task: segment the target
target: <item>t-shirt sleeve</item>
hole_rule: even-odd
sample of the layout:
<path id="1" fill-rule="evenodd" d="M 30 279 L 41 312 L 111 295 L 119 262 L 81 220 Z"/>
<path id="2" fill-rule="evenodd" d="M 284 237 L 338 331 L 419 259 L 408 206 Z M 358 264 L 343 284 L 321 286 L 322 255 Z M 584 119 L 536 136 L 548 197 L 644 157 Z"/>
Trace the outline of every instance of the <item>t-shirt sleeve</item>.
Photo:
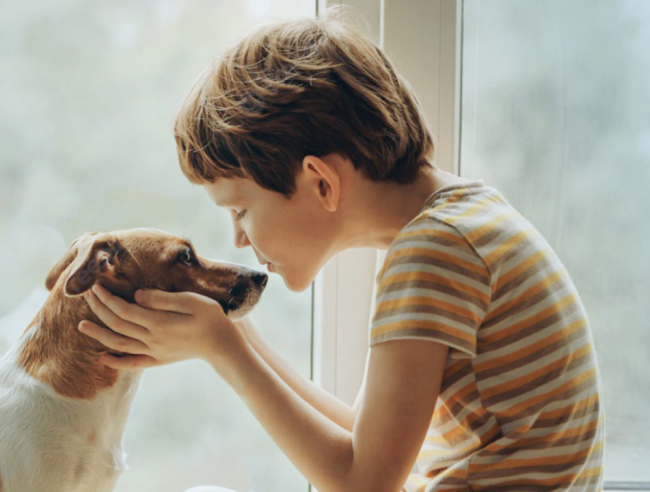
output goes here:
<path id="1" fill-rule="evenodd" d="M 450 354 L 453 358 L 472 358 L 476 357 L 477 333 L 488 309 L 491 295 L 491 278 L 485 264 L 465 238 L 453 226 L 427 216 L 414 220 L 397 236 L 388 251 L 382 270 L 378 276 L 376 307 L 371 325 L 370 346 L 386 341 L 400 339 L 419 339 L 435 341 L 451 347 Z"/>

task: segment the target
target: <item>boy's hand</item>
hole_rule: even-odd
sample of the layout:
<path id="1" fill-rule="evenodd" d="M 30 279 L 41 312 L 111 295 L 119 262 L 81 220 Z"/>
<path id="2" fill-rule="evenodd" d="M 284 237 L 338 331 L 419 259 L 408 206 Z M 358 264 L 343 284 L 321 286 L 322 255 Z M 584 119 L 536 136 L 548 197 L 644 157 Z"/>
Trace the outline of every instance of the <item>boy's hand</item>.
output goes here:
<path id="1" fill-rule="evenodd" d="M 189 292 L 171 293 L 159 290 L 140 290 L 136 292 L 136 304 L 130 303 L 112 294 L 96 284 L 91 291 L 87 291 L 84 296 L 92 310 L 110 330 L 84 319 L 79 325 L 80 331 L 116 351 L 134 354 L 125 356 L 101 355 L 100 362 L 115 369 L 125 370 L 152 367 L 193 358 L 214 362 L 236 352 L 239 344 L 246 342 L 239 330 L 225 314 L 219 303 L 205 296 Z"/>

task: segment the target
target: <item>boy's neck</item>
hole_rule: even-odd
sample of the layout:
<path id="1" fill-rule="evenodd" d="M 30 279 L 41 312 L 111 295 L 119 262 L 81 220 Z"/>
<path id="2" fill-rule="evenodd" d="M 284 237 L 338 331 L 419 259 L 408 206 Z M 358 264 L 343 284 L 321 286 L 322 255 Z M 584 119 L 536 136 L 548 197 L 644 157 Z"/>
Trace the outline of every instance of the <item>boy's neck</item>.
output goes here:
<path id="1" fill-rule="evenodd" d="M 342 249 L 365 247 L 388 249 L 396 236 L 421 210 L 428 198 L 437 191 L 447 186 L 469 182 L 468 180 L 442 170 L 430 168 L 422 172 L 419 178 L 413 184 L 403 185 L 395 183 L 378 183 L 363 179 L 358 180 L 358 190 L 355 194 L 354 200 L 349 203 L 350 209 L 350 220 L 346 228 L 347 234 L 343 242 L 346 247 Z"/>

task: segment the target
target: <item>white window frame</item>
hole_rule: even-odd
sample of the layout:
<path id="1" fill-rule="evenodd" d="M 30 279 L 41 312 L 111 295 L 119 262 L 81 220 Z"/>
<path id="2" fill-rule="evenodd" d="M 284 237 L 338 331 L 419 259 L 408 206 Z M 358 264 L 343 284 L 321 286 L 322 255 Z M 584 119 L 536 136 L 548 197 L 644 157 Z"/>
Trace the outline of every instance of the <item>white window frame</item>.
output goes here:
<path id="1" fill-rule="evenodd" d="M 436 140 L 436 163 L 443 169 L 457 174 L 459 169 L 460 60 L 460 0 L 410 0 L 406 2 L 398 0 L 317 0 L 317 13 L 332 5 L 352 6 L 352 11 L 366 23 L 366 31 L 387 53 L 398 69 L 413 86 L 425 110 L 426 116 Z M 350 405 L 354 402 L 361 385 L 367 362 L 370 320 L 374 309 L 375 279 L 384 259 L 385 251 L 373 249 L 358 249 L 346 251 L 332 258 L 325 266 L 314 282 L 314 323 L 312 365 L 313 379 L 325 389 Z M 429 47 L 414 51 L 414 46 Z"/>
<path id="2" fill-rule="evenodd" d="M 357 17 L 361 17 L 369 34 L 387 53 L 398 69 L 412 85 L 425 110 L 426 117 L 436 141 L 436 163 L 440 168 L 458 175 L 460 171 L 460 129 L 462 33 L 462 0 L 322 0 L 317 0 L 317 13 L 332 5 L 350 6 Z M 386 252 L 369 248 L 345 251 L 331 259 L 315 280 L 313 288 L 314 299 L 312 371 L 313 379 L 325 389 L 350 405 L 354 402 L 363 382 L 367 361 L 370 319 L 374 311 L 375 281 Z M 605 490 L 650 490 L 647 483 L 639 484 L 624 481 L 611 482 L 605 481 Z"/>

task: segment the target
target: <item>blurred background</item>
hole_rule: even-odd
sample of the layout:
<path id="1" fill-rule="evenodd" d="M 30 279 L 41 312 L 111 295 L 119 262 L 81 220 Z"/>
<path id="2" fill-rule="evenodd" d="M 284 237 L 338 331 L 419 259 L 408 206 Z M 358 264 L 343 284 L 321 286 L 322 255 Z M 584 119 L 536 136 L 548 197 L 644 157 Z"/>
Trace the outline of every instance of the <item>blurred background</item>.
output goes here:
<path id="1" fill-rule="evenodd" d="M 43 283 L 49 270 L 75 238 L 88 231 L 106 231 L 135 227 L 154 227 L 191 238 L 198 253 L 209 258 L 236 262 L 262 269 L 250 248 L 235 249 L 230 214 L 216 207 L 200 186 L 191 185 L 179 170 L 172 130 L 173 116 L 198 75 L 218 51 L 258 23 L 296 16 L 315 16 L 315 0 L 101 0 L 22 0 L 18 2 L 0 0 L 0 253 L 0 355 L 16 342 L 48 295 Z M 117 492 L 179 492 L 200 484 L 218 485 L 245 492 L 307 491 L 307 482 L 278 448 L 236 394 L 205 364 L 194 360 L 146 370 L 124 436 L 129 469 L 118 480 Z M 271 274 L 269 284 L 251 319 L 279 353 L 307 378 L 311 371 L 311 292 L 291 293 L 277 275 Z"/>
<path id="2" fill-rule="evenodd" d="M 500 190 L 508 200 L 542 232 L 567 268 L 585 304 L 595 340 L 604 390 L 606 422 L 605 472 L 607 481 L 650 481 L 650 212 L 650 2 L 643 0 L 574 0 L 570 1 L 464 0 L 463 11 L 462 62 L 461 175 L 481 179 Z"/>
<path id="3" fill-rule="evenodd" d="M 650 2 L 643 0 L 463 0 L 460 173 L 498 188 L 547 238 L 568 269 L 588 310 L 600 362 L 607 422 L 606 479 L 650 481 L 650 381 L 648 374 L 650 355 L 650 109 Z M 252 252 L 234 248 L 229 213 L 216 208 L 200 188 L 189 184 L 178 167 L 171 129 L 172 117 L 192 83 L 214 54 L 257 23 L 316 13 L 315 0 L 20 0 L 0 0 L 0 252 L 0 355 L 16 342 L 47 296 L 43 280 L 73 239 L 88 231 L 148 226 L 190 237 L 201 255 L 259 267 Z M 199 484 L 216 484 L 245 492 L 306 491 L 308 484 L 279 450 L 236 395 L 202 362 L 185 362 L 146 371 L 125 433 L 129 467 L 118 483 L 117 492 L 179 492 Z M 310 377 L 312 295 L 290 293 L 276 275 L 271 275 L 268 289 L 251 318 L 280 354 L 305 376 Z"/>

